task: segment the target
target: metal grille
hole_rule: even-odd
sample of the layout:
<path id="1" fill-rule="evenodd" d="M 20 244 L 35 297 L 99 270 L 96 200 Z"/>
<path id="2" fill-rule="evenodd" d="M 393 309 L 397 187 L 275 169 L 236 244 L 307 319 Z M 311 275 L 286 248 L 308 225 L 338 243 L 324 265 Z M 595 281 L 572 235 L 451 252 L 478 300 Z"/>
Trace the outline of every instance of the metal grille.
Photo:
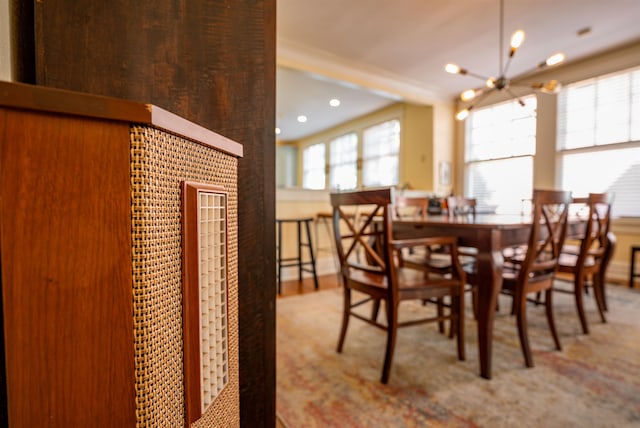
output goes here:
<path id="1" fill-rule="evenodd" d="M 199 252 L 200 270 L 199 283 L 200 305 L 201 405 L 203 414 L 228 382 L 228 338 L 226 252 L 226 195 L 221 193 L 200 192 L 198 204 L 199 220 Z"/>

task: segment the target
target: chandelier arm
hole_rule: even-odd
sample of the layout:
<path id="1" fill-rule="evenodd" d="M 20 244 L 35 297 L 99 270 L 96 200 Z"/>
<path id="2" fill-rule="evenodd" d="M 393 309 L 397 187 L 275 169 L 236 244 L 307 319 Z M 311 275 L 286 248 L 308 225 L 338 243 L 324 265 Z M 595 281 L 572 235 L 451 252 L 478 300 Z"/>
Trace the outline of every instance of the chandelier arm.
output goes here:
<path id="1" fill-rule="evenodd" d="M 506 65 L 505 65 L 503 70 L 501 72 L 501 76 L 506 76 L 507 72 L 511 62 L 513 55 L 514 54 L 512 54 L 508 56 Z"/>
<path id="2" fill-rule="evenodd" d="M 504 11 L 503 13 L 504 7 L 504 0 L 500 0 L 500 24 L 499 29 L 500 27 L 499 36 L 500 40 L 499 41 L 499 56 L 500 60 L 499 69 L 503 71 L 503 55 L 504 33 Z M 504 71 L 501 74 L 501 76 L 505 76 Z"/>
<path id="3" fill-rule="evenodd" d="M 511 96 L 517 100 L 520 105 L 524 107 L 525 105 L 524 101 L 522 101 L 522 99 L 514 93 L 511 89 L 507 88 L 506 90 Z"/>
<path id="4" fill-rule="evenodd" d="M 468 75 L 479 79 L 485 81 L 489 79 L 490 78 L 471 72 L 467 70 L 466 69 L 464 75 Z"/>
<path id="5" fill-rule="evenodd" d="M 470 110 L 481 101 L 486 98 L 487 98 L 488 95 L 496 90 L 497 89 L 493 88 L 489 90 L 485 92 L 484 92 L 474 99 L 472 103 L 466 108 L 469 110 Z"/>

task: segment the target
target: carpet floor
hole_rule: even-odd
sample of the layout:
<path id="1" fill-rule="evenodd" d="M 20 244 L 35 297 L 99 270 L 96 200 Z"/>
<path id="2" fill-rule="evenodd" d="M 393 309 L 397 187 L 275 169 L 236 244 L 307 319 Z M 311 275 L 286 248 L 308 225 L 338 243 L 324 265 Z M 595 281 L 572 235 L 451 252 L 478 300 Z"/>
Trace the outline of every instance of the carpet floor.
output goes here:
<path id="1" fill-rule="evenodd" d="M 384 353 L 386 333 L 356 319 L 351 320 L 342 354 L 335 352 L 341 318 L 342 289 L 335 289 L 277 299 L 277 383 L 276 408 L 279 419 L 286 428 L 339 427 L 612 427 L 640 427 L 640 291 L 609 285 L 607 292 L 609 307 L 606 324 L 601 323 L 592 296 L 585 297 L 591 331 L 590 335 L 582 335 L 572 296 L 556 292 L 554 304 L 556 321 L 563 350 L 555 351 L 542 306 L 528 308 L 529 332 L 535 367 L 526 369 L 520 349 L 514 317 L 509 314 L 510 299 L 500 296 L 501 311 L 496 314 L 493 350 L 493 377 L 490 381 L 479 377 L 476 324 L 468 309 L 466 325 L 467 361 L 457 361 L 455 341 L 438 332 L 436 323 L 399 329 L 389 385 L 379 383 Z M 400 311 L 403 318 L 415 317 L 427 311 L 434 311 L 433 305 L 423 306 L 416 302 L 402 302 Z"/>

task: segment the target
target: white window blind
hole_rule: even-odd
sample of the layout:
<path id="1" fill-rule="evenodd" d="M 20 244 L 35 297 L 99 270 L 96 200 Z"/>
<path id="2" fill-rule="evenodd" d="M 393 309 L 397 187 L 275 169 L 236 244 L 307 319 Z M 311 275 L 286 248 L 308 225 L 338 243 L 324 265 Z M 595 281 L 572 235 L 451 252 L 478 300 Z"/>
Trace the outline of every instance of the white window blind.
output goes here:
<path id="1" fill-rule="evenodd" d="M 363 184 L 366 187 L 387 186 L 398 184 L 399 174 L 400 125 L 400 120 L 391 120 L 368 128 L 364 130 L 363 137 Z"/>
<path id="2" fill-rule="evenodd" d="M 559 155 L 561 187 L 572 191 L 575 196 L 585 196 L 590 192 L 611 192 L 615 196 L 612 211 L 613 216 L 627 216 L 640 217 L 640 68 L 633 69 L 580 82 L 568 86 L 560 93 L 558 105 L 558 129 L 557 148 Z"/>
<path id="3" fill-rule="evenodd" d="M 516 100 L 490 106 L 472 112 L 466 122 L 467 130 L 466 135 L 465 156 L 466 180 L 465 187 L 467 195 L 478 200 L 478 210 L 494 209 L 499 213 L 520 213 L 526 200 L 531 198 L 533 187 L 533 156 L 535 152 L 536 130 L 536 97 L 530 96 L 522 99 L 526 106 L 521 106 Z"/>
<path id="4" fill-rule="evenodd" d="M 308 189 L 325 189 L 326 177 L 325 168 L 326 158 L 325 153 L 326 147 L 324 143 L 318 143 L 305 148 L 303 152 L 303 188 Z"/>
<path id="5" fill-rule="evenodd" d="M 358 139 L 356 133 L 350 133 L 334 139 L 330 143 L 330 189 L 351 190 L 357 188 L 357 178 Z"/>

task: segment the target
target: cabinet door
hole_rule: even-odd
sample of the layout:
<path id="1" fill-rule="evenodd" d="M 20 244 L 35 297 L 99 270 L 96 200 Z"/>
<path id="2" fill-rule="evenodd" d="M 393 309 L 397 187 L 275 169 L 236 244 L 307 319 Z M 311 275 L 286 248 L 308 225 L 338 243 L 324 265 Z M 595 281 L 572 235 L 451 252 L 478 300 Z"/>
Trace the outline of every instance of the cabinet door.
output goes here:
<path id="1" fill-rule="evenodd" d="M 34 426 L 69 427 L 73 426 L 130 427 L 135 425 L 135 392 L 133 334 L 129 152 L 129 125 L 124 123 L 76 118 L 68 116 L 2 109 L 0 113 L 0 221 L 1 238 L 2 298 L 5 337 L 6 381 L 9 426 Z"/>

